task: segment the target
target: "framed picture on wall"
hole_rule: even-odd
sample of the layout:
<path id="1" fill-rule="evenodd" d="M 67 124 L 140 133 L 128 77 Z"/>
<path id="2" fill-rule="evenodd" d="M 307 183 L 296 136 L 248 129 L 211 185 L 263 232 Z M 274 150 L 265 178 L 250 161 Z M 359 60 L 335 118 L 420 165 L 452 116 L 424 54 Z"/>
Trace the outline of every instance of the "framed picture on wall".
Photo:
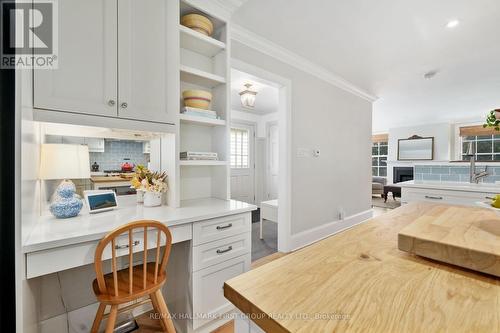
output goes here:
<path id="1" fill-rule="evenodd" d="M 398 139 L 398 160 L 403 161 L 408 160 L 433 160 L 434 146 L 434 137 L 422 137 L 415 135 L 407 139 Z"/>

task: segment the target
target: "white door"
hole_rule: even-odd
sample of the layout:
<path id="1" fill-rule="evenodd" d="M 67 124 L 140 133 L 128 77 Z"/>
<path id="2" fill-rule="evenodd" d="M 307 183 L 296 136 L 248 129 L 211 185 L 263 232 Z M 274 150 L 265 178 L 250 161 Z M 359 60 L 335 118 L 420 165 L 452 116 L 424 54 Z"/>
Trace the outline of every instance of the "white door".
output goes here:
<path id="1" fill-rule="evenodd" d="M 237 200 L 249 203 L 255 203 L 254 172 L 254 127 L 247 125 L 238 125 L 234 124 L 231 126 L 230 143 L 231 183 L 231 198 Z"/>
<path id="2" fill-rule="evenodd" d="M 118 0 L 118 69 L 119 103 L 118 113 L 120 117 L 145 121 L 166 122 L 172 122 L 167 111 L 167 100 L 166 96 L 167 88 L 166 58 L 167 46 L 167 0 L 149 0 L 145 1 L 129 0 Z"/>
<path id="3" fill-rule="evenodd" d="M 52 70 L 34 70 L 34 106 L 37 108 L 117 117 L 117 0 L 65 0 L 58 2 L 59 45 L 58 50 L 58 69 Z"/>
<path id="4" fill-rule="evenodd" d="M 268 125 L 267 130 L 267 137 L 268 141 L 267 148 L 268 153 L 267 156 L 267 173 L 266 177 L 267 183 L 267 200 L 272 200 L 278 198 L 278 190 L 279 168 L 279 127 L 277 123 L 273 123 Z"/>

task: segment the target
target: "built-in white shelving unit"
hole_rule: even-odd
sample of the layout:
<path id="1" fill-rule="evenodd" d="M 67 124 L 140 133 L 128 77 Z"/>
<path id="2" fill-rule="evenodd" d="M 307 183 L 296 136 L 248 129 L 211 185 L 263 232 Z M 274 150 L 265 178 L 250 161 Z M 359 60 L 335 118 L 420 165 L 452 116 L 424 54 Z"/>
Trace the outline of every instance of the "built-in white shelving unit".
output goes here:
<path id="1" fill-rule="evenodd" d="M 222 51 L 226 49 L 226 44 L 213 38 L 204 35 L 184 26 L 180 25 L 179 27 L 180 33 L 180 44 L 181 48 L 195 52 L 201 54 L 212 57 L 216 55 Z"/>
<path id="2" fill-rule="evenodd" d="M 184 114 L 180 114 L 179 118 L 180 118 L 182 124 L 195 124 L 209 126 L 226 126 L 226 121 L 221 119 L 214 119 L 197 116 L 188 115 Z"/>
<path id="3" fill-rule="evenodd" d="M 181 160 L 177 155 L 179 170 L 179 197 L 181 201 L 185 200 L 212 197 L 223 199 L 230 199 L 230 169 L 228 164 L 229 156 L 230 92 L 228 83 L 230 79 L 229 31 L 227 21 L 210 12 L 203 8 L 198 8 L 188 0 L 180 0 L 179 13 L 179 18 L 186 14 L 197 13 L 208 17 L 214 25 L 214 32 L 210 37 L 179 24 L 178 31 L 180 56 L 179 63 L 179 97 L 180 104 L 178 119 L 179 119 L 178 152 L 188 151 L 203 152 L 217 152 L 219 161 Z M 210 109 L 217 113 L 218 119 L 214 119 L 184 114 L 180 110 L 183 106 L 182 91 L 192 89 L 209 91 L 212 95 L 212 101 Z"/>
<path id="4" fill-rule="evenodd" d="M 217 86 L 221 84 L 227 83 L 224 77 L 191 67 L 185 65 L 181 65 L 180 69 L 181 77 L 181 81 L 193 84 L 212 88 Z"/>

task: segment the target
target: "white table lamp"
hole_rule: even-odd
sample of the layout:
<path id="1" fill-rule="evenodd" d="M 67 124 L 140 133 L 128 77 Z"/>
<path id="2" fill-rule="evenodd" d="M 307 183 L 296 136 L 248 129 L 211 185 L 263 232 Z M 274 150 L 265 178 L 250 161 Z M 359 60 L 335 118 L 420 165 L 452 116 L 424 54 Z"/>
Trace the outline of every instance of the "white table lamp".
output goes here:
<path id="1" fill-rule="evenodd" d="M 76 188 L 74 184 L 70 179 L 86 179 L 90 178 L 90 167 L 88 146 L 82 145 L 56 144 L 42 144 L 41 149 L 41 157 L 39 178 L 43 180 L 47 180 L 64 179 L 57 188 L 49 209 L 55 217 L 62 218 L 74 217 L 79 213 L 83 205 L 82 201 L 79 197 L 75 195 Z"/>

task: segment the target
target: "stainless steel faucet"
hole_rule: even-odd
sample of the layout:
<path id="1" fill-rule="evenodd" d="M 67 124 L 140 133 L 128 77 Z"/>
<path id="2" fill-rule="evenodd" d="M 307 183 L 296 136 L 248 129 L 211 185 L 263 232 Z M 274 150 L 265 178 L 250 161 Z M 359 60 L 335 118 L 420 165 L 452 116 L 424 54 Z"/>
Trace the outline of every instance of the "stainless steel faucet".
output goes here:
<path id="1" fill-rule="evenodd" d="M 470 142 L 466 153 L 470 158 L 470 183 L 474 183 L 478 184 L 480 180 L 481 179 L 489 175 L 487 171 L 487 165 L 484 170 L 485 171 L 476 172 L 475 159 L 475 148 L 473 142 Z"/>

